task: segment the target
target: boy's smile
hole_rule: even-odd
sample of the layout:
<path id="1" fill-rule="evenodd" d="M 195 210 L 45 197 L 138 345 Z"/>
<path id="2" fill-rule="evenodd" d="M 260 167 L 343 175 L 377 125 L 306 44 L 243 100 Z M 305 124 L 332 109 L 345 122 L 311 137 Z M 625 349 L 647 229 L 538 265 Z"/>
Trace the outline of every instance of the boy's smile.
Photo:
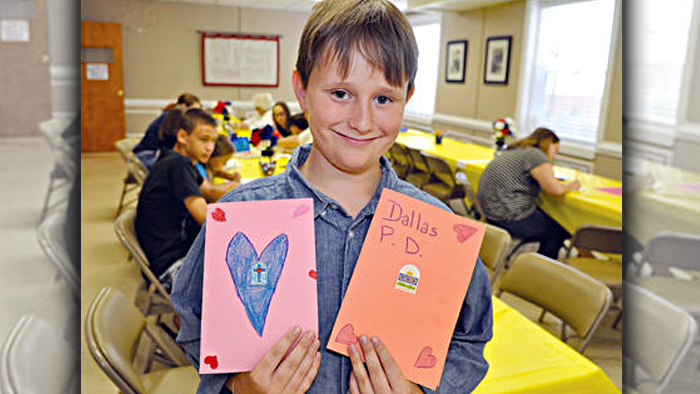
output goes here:
<path id="1" fill-rule="evenodd" d="M 378 169 L 379 158 L 393 144 L 401 125 L 405 104 L 407 81 L 400 86 L 393 86 L 388 83 L 382 71 L 369 63 L 359 52 L 355 51 L 351 56 L 351 65 L 346 78 L 340 75 L 338 62 L 334 61 L 319 61 L 310 74 L 307 87 L 303 88 L 300 78 L 296 70 L 293 79 L 295 92 L 302 108 L 308 115 L 309 123 L 314 138 L 313 149 L 309 161 L 346 174 L 359 174 Z"/>

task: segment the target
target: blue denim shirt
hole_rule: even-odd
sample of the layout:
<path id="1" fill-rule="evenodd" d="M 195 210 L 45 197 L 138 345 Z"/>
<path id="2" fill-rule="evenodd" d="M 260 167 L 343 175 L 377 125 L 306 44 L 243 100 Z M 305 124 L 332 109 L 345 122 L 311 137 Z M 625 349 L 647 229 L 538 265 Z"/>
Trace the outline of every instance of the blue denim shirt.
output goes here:
<path id="1" fill-rule="evenodd" d="M 317 263 L 317 283 L 321 364 L 317 376 L 307 393 L 341 394 L 349 392 L 349 379 L 352 368 L 349 358 L 327 350 L 326 346 L 338 311 L 348 285 L 383 188 L 388 188 L 447 210 L 445 204 L 399 178 L 385 158 L 381 159 L 382 178 L 373 198 L 354 219 L 336 202 L 312 187 L 302 176 L 299 167 L 308 157 L 312 148 L 308 145 L 297 148 L 284 174 L 257 180 L 235 188 L 222 198 L 220 202 L 297 198 L 314 198 L 314 220 Z M 488 365 L 483 355 L 484 345 L 491 339 L 493 319 L 490 284 L 487 272 L 479 258 L 452 337 L 441 382 L 436 393 L 470 393 L 487 373 Z M 177 340 L 185 350 L 194 366 L 198 369 L 200 349 L 200 329 L 202 309 L 203 259 L 206 229 L 203 227 L 186 257 L 185 263 L 176 280 L 171 297 L 181 319 L 181 326 Z M 197 393 L 219 393 L 228 391 L 224 386 L 230 374 L 203 374 Z M 423 388 L 424 392 L 433 393 L 430 389 Z"/>

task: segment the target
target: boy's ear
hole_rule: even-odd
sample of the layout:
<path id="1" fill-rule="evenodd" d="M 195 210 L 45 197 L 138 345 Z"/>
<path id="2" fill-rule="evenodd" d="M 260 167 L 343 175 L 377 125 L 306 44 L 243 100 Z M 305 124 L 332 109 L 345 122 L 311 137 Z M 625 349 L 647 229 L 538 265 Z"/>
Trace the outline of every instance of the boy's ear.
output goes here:
<path id="1" fill-rule="evenodd" d="M 405 102 L 405 104 L 407 104 L 414 93 L 415 89 L 415 85 L 413 85 L 407 95 Z"/>
<path id="2" fill-rule="evenodd" d="M 300 76 L 299 72 L 295 69 L 292 76 L 292 83 L 294 91 L 300 106 L 303 112 L 305 113 L 309 112 L 307 110 L 308 107 L 307 102 L 307 94 Z"/>
<path id="3" fill-rule="evenodd" d="M 176 135 L 177 143 L 182 145 L 186 145 L 187 141 L 187 137 L 190 135 L 183 129 L 181 128 L 177 131 Z"/>

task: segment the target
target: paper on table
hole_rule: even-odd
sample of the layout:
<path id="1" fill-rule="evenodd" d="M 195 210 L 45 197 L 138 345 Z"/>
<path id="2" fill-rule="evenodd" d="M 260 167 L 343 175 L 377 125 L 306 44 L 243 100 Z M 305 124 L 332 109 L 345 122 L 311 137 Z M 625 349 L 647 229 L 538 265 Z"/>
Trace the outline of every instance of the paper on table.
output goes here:
<path id="1" fill-rule="evenodd" d="M 622 187 L 598 187 L 597 190 L 607 193 L 615 195 L 621 196 L 623 192 Z"/>
<path id="2" fill-rule="evenodd" d="M 468 288 L 485 230 L 485 225 L 453 214 L 439 208 L 390 190 L 384 189 L 328 342 L 328 349 L 347 355 L 347 346 L 357 341 L 358 335 L 378 336 L 386 345 L 407 379 L 433 389 L 439 385 L 451 337 Z"/>
<path id="3" fill-rule="evenodd" d="M 300 199 L 219 203 L 208 205 L 207 212 L 200 356 L 200 374 L 250 371 L 273 344 L 293 326 L 298 325 L 305 329 L 318 330 L 315 254 L 315 245 L 313 225 L 313 199 Z"/>

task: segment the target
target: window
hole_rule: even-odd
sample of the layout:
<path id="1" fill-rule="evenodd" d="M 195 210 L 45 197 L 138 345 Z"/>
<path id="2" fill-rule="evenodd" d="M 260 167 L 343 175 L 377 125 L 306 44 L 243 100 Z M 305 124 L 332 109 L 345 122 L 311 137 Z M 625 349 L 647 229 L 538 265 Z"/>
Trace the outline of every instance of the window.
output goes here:
<path id="1" fill-rule="evenodd" d="M 414 23 L 413 28 L 419 51 L 418 65 L 418 69 L 415 81 L 415 91 L 406 108 L 406 114 L 413 115 L 422 118 L 431 118 L 434 112 L 435 104 L 435 94 L 437 89 L 439 56 L 440 44 L 440 23 L 433 21 L 424 24 Z"/>
<path id="2" fill-rule="evenodd" d="M 665 2 L 654 0 L 635 0 L 626 10 L 629 14 L 627 20 L 627 34 L 635 39 L 626 41 L 625 56 L 627 75 L 625 82 L 626 95 L 624 102 L 624 113 L 628 120 L 667 126 L 676 126 L 677 116 L 685 60 L 687 51 L 693 5 L 693 0 L 677 0 Z"/>
<path id="3" fill-rule="evenodd" d="M 521 132 L 527 132 L 539 127 L 548 127 L 555 131 L 562 139 L 595 144 L 600 126 L 602 105 L 605 96 L 608 73 L 612 68 L 609 61 L 616 4 L 615 0 L 591 0 L 587 1 L 560 2 L 540 1 L 531 12 L 529 46 L 530 59 L 526 68 L 524 97 L 521 110 Z"/>

